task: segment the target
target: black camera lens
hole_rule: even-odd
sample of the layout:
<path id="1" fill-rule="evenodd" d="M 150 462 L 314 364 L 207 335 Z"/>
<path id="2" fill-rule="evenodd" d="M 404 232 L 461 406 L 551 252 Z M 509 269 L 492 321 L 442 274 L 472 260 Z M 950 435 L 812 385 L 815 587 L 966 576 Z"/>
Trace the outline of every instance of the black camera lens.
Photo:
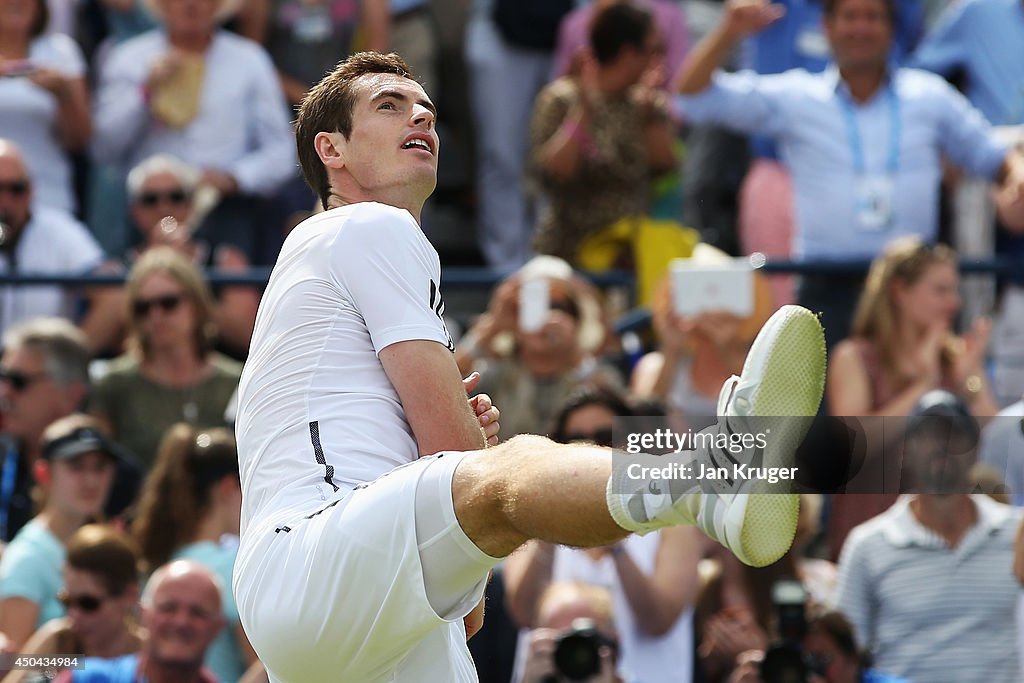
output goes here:
<path id="1" fill-rule="evenodd" d="M 765 656 L 761 664 L 761 678 L 766 683 L 807 683 L 809 671 L 802 652 L 797 646 L 784 644 L 771 647 L 766 651 Z"/>
<path id="2" fill-rule="evenodd" d="M 579 618 L 573 624 L 573 628 L 558 639 L 553 656 L 556 670 L 567 680 L 584 680 L 599 673 L 601 668 L 601 648 L 607 646 L 614 647 L 614 643 L 596 629 L 593 622 Z"/>

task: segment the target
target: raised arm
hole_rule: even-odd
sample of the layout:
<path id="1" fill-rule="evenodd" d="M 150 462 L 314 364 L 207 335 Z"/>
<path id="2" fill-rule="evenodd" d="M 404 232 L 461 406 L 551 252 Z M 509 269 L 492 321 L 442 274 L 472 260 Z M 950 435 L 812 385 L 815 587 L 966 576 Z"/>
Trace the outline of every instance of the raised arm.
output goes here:
<path id="1" fill-rule="evenodd" d="M 716 27 L 703 38 L 688 55 L 674 81 L 674 91 L 686 95 L 698 94 L 710 86 L 713 72 L 720 67 L 735 47 L 746 37 L 762 30 L 783 16 L 785 12 L 784 6 L 771 4 L 765 0 L 728 0 L 722 18 Z"/>

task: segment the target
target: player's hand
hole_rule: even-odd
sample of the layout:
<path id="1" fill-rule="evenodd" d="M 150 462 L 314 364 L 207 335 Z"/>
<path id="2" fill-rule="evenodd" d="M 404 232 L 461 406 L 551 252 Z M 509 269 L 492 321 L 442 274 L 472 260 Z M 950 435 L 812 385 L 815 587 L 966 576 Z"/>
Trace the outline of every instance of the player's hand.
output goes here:
<path id="1" fill-rule="evenodd" d="M 492 402 L 488 394 L 479 394 L 469 398 L 469 403 L 474 412 L 486 438 L 487 446 L 495 446 L 498 442 L 498 435 L 500 431 L 500 411 Z M 480 373 L 474 372 L 462 380 L 468 395 L 479 384 L 481 377 Z"/>

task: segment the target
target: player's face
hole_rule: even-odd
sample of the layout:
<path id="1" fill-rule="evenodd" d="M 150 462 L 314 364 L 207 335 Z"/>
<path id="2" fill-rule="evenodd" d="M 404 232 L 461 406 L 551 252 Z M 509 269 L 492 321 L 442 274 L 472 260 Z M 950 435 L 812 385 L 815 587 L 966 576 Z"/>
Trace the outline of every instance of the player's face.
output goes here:
<path id="1" fill-rule="evenodd" d="M 19 157 L 7 154 L 0 156 L 0 221 L 15 231 L 20 231 L 28 221 L 32 194 L 31 181 L 26 167 Z"/>
<path id="2" fill-rule="evenodd" d="M 161 664 L 184 666 L 197 664 L 202 661 L 206 650 L 223 626 L 223 622 L 216 588 L 208 581 L 197 575 L 186 575 L 181 577 L 165 578 L 152 597 L 152 603 L 144 612 L 144 622 L 149 631 L 150 652 L 153 659 Z"/>
<path id="3" fill-rule="evenodd" d="M 439 142 L 435 127 L 435 108 L 421 86 L 413 80 L 391 74 L 373 74 L 362 78 L 356 86 L 357 96 L 352 118 L 352 130 L 348 140 L 343 142 L 345 167 L 356 187 L 357 200 L 383 199 L 397 195 L 410 195 L 422 203 L 435 188 Z"/>
<path id="4" fill-rule="evenodd" d="M 844 0 L 838 4 L 833 13 L 825 18 L 824 26 L 836 62 L 840 68 L 875 68 L 886 65 L 892 42 L 892 21 L 882 0 Z"/>

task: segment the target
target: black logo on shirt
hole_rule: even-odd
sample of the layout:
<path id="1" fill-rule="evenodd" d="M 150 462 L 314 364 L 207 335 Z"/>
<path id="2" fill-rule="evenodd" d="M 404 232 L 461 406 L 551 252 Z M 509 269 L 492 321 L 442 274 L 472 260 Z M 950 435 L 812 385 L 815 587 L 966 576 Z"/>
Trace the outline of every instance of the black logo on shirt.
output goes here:
<path id="1" fill-rule="evenodd" d="M 450 352 L 455 353 L 455 346 L 443 318 L 445 307 L 438 285 L 431 279 L 430 284 L 429 306 L 436 314 L 444 330 L 447 340 L 447 346 Z"/>

